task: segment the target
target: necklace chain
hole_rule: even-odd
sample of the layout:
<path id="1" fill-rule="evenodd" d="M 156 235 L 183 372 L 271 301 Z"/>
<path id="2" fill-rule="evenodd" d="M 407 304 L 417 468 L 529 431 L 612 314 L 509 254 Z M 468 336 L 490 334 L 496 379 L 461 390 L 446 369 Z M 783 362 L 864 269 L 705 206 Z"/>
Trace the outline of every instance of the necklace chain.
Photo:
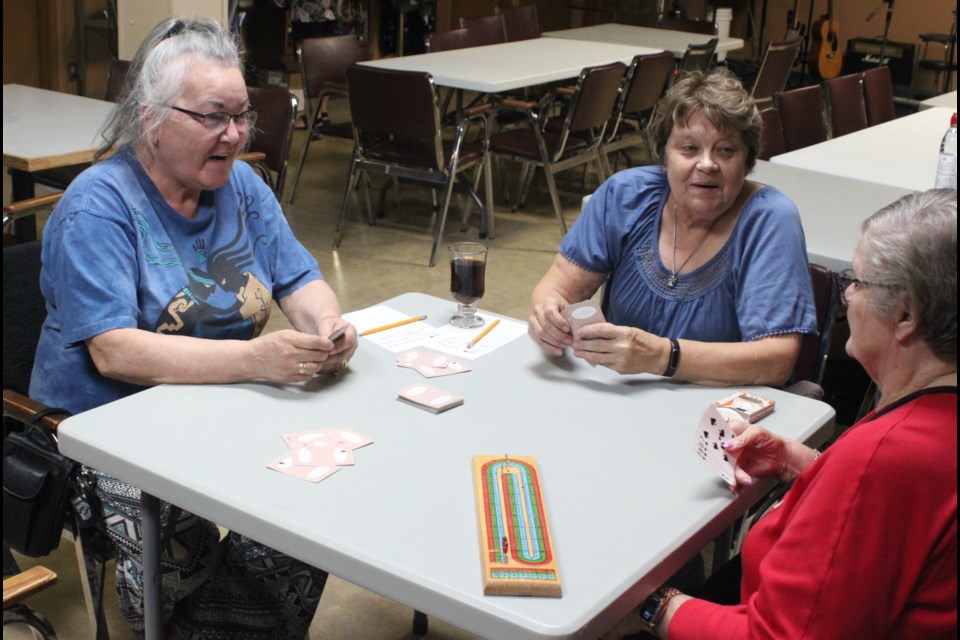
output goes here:
<path id="1" fill-rule="evenodd" d="M 702 247 L 705 243 L 714 225 L 720 217 L 714 219 L 707 228 L 706 233 L 695 248 L 690 252 L 678 269 L 676 265 L 677 237 L 678 220 L 677 207 L 675 200 L 672 207 L 674 216 L 673 235 L 672 272 L 667 281 L 667 286 L 672 289 L 676 286 L 678 279 L 678 274 L 686 265 L 690 260 Z"/>

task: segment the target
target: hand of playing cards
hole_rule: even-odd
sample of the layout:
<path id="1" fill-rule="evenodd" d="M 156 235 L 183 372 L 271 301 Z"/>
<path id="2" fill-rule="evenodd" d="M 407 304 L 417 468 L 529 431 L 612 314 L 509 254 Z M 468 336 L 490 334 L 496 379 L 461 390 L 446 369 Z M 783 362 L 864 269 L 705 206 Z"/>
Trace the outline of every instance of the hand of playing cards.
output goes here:
<path id="1" fill-rule="evenodd" d="M 708 407 L 701 417 L 694 436 L 694 448 L 697 455 L 714 469 L 726 483 L 732 487 L 736 486 L 735 470 L 737 462 L 736 457 L 723 446 L 735 436 L 729 425 L 728 420 L 737 419 L 752 423 L 774 411 L 774 401 L 744 391 L 740 391 L 719 401 Z"/>
<path id="2" fill-rule="evenodd" d="M 300 432 L 282 433 L 282 437 L 289 447 L 289 451 L 266 465 L 269 468 L 294 477 L 317 483 L 338 471 L 341 467 L 354 465 L 354 450 L 373 443 L 372 439 L 349 429 L 320 429 Z"/>

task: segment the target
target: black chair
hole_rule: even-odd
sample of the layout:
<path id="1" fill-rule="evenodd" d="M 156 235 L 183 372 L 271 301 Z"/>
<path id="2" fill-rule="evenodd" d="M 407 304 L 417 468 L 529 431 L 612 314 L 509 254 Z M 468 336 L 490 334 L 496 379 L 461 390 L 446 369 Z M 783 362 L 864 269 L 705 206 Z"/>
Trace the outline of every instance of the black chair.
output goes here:
<path id="1" fill-rule="evenodd" d="M 562 123 L 557 131 L 552 131 L 546 126 L 549 120 L 536 111 L 536 104 L 514 100 L 504 100 L 499 108 L 519 110 L 527 118 L 527 125 L 499 132 L 489 136 L 489 156 L 518 161 L 532 168 L 541 166 L 544 170 L 555 214 L 563 234 L 567 231 L 554 175 L 559 172 L 594 161 L 598 163 L 598 172 L 602 177 L 606 172 L 606 164 L 600 156 L 600 148 L 619 93 L 626 66 L 618 62 L 610 64 L 587 68 L 581 71 L 576 87 L 572 92 Z M 525 172 L 527 185 L 521 185 L 515 207 L 520 206 L 533 172 Z M 491 184 L 488 180 L 487 202 L 492 216 L 493 198 Z"/>
<path id="2" fill-rule="evenodd" d="M 350 195 L 361 174 L 380 174 L 442 190 L 434 217 L 433 236 L 429 265 L 434 266 L 448 210 L 455 187 L 468 194 L 481 208 L 480 237 L 493 233 L 493 225 L 475 192 L 483 168 L 485 131 L 479 143 L 465 140 L 468 124 L 475 122 L 485 125 L 483 114 L 487 106 L 481 105 L 465 112 L 452 139 L 445 139 L 438 96 L 431 76 L 427 73 L 390 70 L 354 65 L 347 72 L 347 82 L 355 142 L 351 166 L 344 193 L 333 246 L 338 248 Z M 370 202 L 370 189 L 367 183 L 366 194 L 367 213 L 371 224 L 375 222 Z M 460 174 L 471 168 L 476 168 L 473 182 L 467 180 Z"/>
<path id="3" fill-rule="evenodd" d="M 288 160 L 297 108 L 297 99 L 285 89 L 277 87 L 247 87 L 251 107 L 257 109 L 259 113 L 255 131 L 245 154 L 241 155 L 240 159 L 250 162 L 274 192 L 279 201 L 282 197 L 288 165 Z"/>
<path id="4" fill-rule="evenodd" d="M 868 126 L 873 126 L 897 118 L 891 72 L 887 65 L 869 68 L 861 74 L 860 80 Z"/>
<path id="5" fill-rule="evenodd" d="M 718 42 L 718 38 L 715 37 L 702 44 L 689 44 L 676 71 L 675 77 L 678 80 L 688 73 L 695 71 L 707 72 L 714 67 L 715 59 L 715 53 Z"/>
<path id="6" fill-rule="evenodd" d="M 316 138 L 325 136 L 337 138 L 353 139 L 352 125 L 348 122 L 334 123 L 327 117 L 326 110 L 328 99 L 346 96 L 345 81 L 346 70 L 361 59 L 361 50 L 356 36 L 349 35 L 305 38 L 298 44 L 298 53 L 301 65 L 305 100 L 305 111 L 309 114 L 307 135 L 288 202 L 292 205 L 311 142 Z"/>
<path id="7" fill-rule="evenodd" d="M 830 137 L 834 138 L 867 128 L 867 119 L 861 85 L 861 74 L 848 74 L 823 81 L 824 85 Z"/>
<path id="8" fill-rule="evenodd" d="M 751 91 L 751 95 L 759 105 L 766 105 L 772 103 L 773 95 L 785 88 L 786 84 L 802 43 L 800 37 L 794 39 L 769 43 L 763 57 L 761 65 Z"/>
<path id="9" fill-rule="evenodd" d="M 465 28 L 455 29 L 430 33 L 426 36 L 426 47 L 428 52 L 438 52 L 466 48 L 471 46 L 469 38 L 469 30 Z"/>
<path id="10" fill-rule="evenodd" d="M 771 157 L 785 153 L 786 150 L 783 127 L 778 109 L 771 107 L 760 110 L 759 114 L 763 125 L 761 140 L 761 149 L 757 159 L 765 160 L 769 160 Z"/>
<path id="11" fill-rule="evenodd" d="M 820 87 L 816 85 L 776 93 L 773 100 L 782 120 L 784 135 L 785 147 L 787 152 L 806 147 L 827 140 L 823 100 Z"/>
<path id="12" fill-rule="evenodd" d="M 807 381 L 817 385 L 822 384 L 839 295 L 835 274 L 830 270 L 818 264 L 810 263 L 810 272 L 817 318 L 817 334 L 804 334 L 801 349 L 793 374 L 793 381 Z"/>
<path id="13" fill-rule="evenodd" d="M 653 152 L 647 132 L 646 127 L 649 116 L 668 86 L 674 69 L 673 55 L 668 50 L 660 53 L 636 56 L 627 70 L 623 89 L 614 112 L 614 117 L 601 149 L 601 156 L 607 164 L 606 171 L 609 176 L 616 168 L 617 162 L 611 168 L 608 157 L 610 153 L 623 153 L 629 166 L 631 157 L 623 150 L 642 142 L 646 147 L 648 158 L 653 158 Z"/>
<path id="14" fill-rule="evenodd" d="M 495 7 L 495 12 L 502 14 L 506 41 L 511 42 L 537 38 L 541 36 L 537 13 L 536 3 L 514 7 Z"/>
<path id="15" fill-rule="evenodd" d="M 470 46 L 482 46 L 494 44 L 498 44 L 506 42 L 506 33 L 504 25 L 504 20 L 502 14 L 493 14 L 493 15 L 477 17 L 460 17 L 460 27 L 468 30 L 469 36 Z"/>
<path id="16" fill-rule="evenodd" d="M 58 424 L 68 416 L 62 413 L 41 417 L 46 407 L 28 396 L 29 384 L 42 324 L 46 316 L 45 302 L 40 288 L 41 252 L 41 241 L 31 241 L 3 247 L 3 394 L 4 436 L 25 424 L 36 424 L 53 445 Z M 103 538 L 95 538 L 91 526 L 83 525 L 78 516 L 72 512 L 67 518 L 64 534 L 74 540 L 85 598 L 94 637 L 100 640 L 108 637 L 106 624 L 102 616 L 103 580 L 107 546 Z M 42 210 L 56 205 L 61 193 L 20 202 L 4 207 L 4 231 L 20 215 L 37 215 Z"/>

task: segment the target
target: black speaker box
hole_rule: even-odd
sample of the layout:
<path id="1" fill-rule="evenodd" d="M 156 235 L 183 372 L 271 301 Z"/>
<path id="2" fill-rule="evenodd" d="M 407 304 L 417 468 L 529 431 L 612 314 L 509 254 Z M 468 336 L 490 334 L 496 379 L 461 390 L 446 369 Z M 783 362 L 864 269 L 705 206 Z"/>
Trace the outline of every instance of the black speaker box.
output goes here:
<path id="1" fill-rule="evenodd" d="M 878 66 L 882 44 L 882 39 L 858 38 L 848 40 L 846 53 L 844 57 L 842 73 L 846 74 L 860 72 L 870 68 Z M 888 41 L 884 53 L 884 59 L 891 72 L 892 81 L 896 85 L 911 86 L 916 44 Z"/>

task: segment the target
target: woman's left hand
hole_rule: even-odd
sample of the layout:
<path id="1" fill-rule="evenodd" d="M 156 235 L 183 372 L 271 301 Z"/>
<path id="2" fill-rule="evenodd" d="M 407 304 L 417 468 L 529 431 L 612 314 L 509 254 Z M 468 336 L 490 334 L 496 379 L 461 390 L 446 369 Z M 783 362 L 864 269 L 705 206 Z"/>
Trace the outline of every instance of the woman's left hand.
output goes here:
<path id="1" fill-rule="evenodd" d="M 575 335 L 572 347 L 575 355 L 595 365 L 603 365 L 621 374 L 644 373 L 660 374 L 666 369 L 670 350 L 670 343 L 668 339 L 659 337 L 637 328 L 620 326 L 608 323 L 597 323 L 584 326 Z"/>

